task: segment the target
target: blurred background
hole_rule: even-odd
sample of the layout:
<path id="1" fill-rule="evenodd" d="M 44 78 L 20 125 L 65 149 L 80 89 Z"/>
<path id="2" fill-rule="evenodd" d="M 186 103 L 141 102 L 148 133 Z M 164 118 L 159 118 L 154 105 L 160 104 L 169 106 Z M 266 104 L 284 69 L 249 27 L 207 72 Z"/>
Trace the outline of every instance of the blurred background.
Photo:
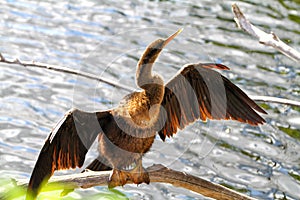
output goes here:
<path id="1" fill-rule="evenodd" d="M 6 59 L 32 60 L 90 73 L 113 81 L 126 86 L 135 88 L 135 68 L 140 55 L 148 44 L 159 37 L 165 38 L 180 28 L 184 28 L 183 32 L 172 41 L 163 52 L 154 68 L 167 82 L 184 64 L 199 62 L 215 62 L 227 65 L 232 70 L 221 72 L 249 95 L 263 95 L 286 98 L 299 101 L 300 91 L 300 65 L 271 48 L 262 45 L 236 27 L 230 5 L 235 2 L 253 23 L 267 32 L 273 31 L 284 41 L 300 51 L 300 0 L 232 1 L 175 1 L 112 1 L 99 2 L 94 0 L 57 2 L 53 0 L 37 1 L 4 0 L 0 4 L 0 51 Z M 228 187 L 258 199 L 300 199 L 300 181 L 300 108 L 272 103 L 259 104 L 264 107 L 268 113 L 265 117 L 267 124 L 257 127 L 231 121 L 195 123 L 164 143 L 157 138 L 151 150 L 144 158 L 144 165 L 149 166 L 156 163 L 197 176 Z M 73 107 L 89 111 L 113 108 L 127 92 L 103 83 L 68 74 L 47 70 L 0 63 L 0 178 L 29 178 L 40 150 L 51 129 L 67 110 Z M 198 194 L 166 184 L 151 183 L 150 185 L 129 185 L 117 188 L 125 199 L 209 199 Z M 77 199 L 86 198 L 101 194 L 111 194 L 106 187 L 95 187 L 88 189 L 78 189 L 68 195 L 65 199 Z M 93 150 L 87 154 L 87 165 L 97 154 L 94 143 Z M 75 173 L 81 171 L 77 169 L 66 173 Z"/>

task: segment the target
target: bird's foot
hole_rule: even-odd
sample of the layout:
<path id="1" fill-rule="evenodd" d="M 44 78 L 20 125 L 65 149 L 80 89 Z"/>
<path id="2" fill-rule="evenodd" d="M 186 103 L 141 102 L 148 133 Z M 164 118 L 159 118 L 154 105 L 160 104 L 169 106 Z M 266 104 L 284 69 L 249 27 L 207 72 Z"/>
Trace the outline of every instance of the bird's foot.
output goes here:
<path id="1" fill-rule="evenodd" d="M 109 179 L 108 184 L 108 188 L 113 188 L 117 186 L 122 186 L 126 184 L 129 178 L 129 176 L 128 172 L 124 171 L 116 170 L 118 169 L 113 169 L 113 171 Z"/>
<path id="2" fill-rule="evenodd" d="M 145 168 L 144 168 L 141 166 L 137 166 L 137 167 L 130 171 L 130 179 L 131 179 L 133 183 L 138 184 L 144 183 L 149 184 L 150 182 L 149 174 L 148 173 Z"/>

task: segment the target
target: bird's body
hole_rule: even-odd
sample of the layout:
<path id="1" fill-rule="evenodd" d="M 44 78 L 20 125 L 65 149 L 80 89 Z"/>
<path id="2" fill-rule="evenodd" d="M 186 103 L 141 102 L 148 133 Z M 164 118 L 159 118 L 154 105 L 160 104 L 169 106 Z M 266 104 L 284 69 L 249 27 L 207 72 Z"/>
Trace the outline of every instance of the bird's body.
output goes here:
<path id="1" fill-rule="evenodd" d="M 105 111 L 90 113 L 74 109 L 68 112 L 52 131 L 41 151 L 30 180 L 28 190 L 27 199 L 34 199 L 37 195 L 42 182 L 49 179 L 55 170 L 73 168 L 82 166 L 87 152 L 98 135 L 99 156 L 87 168 L 93 170 L 102 170 L 113 169 L 109 182 L 109 187 L 113 187 L 126 184 L 127 180 L 131 180 L 138 185 L 143 182 L 149 183 L 149 177 L 142 165 L 142 156 L 150 150 L 157 132 L 162 140 L 175 134 L 178 129 L 182 129 L 187 125 L 198 119 L 204 120 L 209 119 L 231 119 L 255 125 L 261 124 L 266 121 L 253 110 L 266 113 L 240 89 L 219 73 L 210 68 L 229 69 L 225 66 L 220 64 L 192 64 L 184 66 L 180 72 L 165 85 L 160 76 L 152 73 L 152 67 L 163 47 L 173 39 L 180 31 L 178 31 L 165 40 L 159 39 L 149 45 L 142 56 L 137 67 L 137 84 L 142 90 L 138 92 L 134 92 L 124 97 L 117 108 Z"/>

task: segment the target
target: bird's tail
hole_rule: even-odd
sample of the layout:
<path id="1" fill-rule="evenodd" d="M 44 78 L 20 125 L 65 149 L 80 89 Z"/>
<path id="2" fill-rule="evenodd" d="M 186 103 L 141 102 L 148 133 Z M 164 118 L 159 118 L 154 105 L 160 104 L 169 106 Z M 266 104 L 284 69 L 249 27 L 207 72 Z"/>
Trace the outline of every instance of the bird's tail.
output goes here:
<path id="1" fill-rule="evenodd" d="M 102 163 L 108 163 L 106 162 L 105 162 L 104 158 L 101 158 L 100 156 L 91 163 L 87 166 L 83 172 L 86 170 L 97 171 L 105 171 L 112 170 L 112 167 L 108 166 Z"/>

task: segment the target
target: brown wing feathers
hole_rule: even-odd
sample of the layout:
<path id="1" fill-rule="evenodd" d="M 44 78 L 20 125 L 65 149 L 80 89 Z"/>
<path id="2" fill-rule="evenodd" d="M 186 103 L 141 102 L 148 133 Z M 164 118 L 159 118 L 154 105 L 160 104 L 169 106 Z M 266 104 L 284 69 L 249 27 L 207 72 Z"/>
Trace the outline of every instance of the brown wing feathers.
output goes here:
<path id="1" fill-rule="evenodd" d="M 182 129 L 190 123 L 198 119 L 205 121 L 207 118 L 212 119 L 231 119 L 236 120 L 254 125 L 261 124 L 266 121 L 253 110 L 263 113 L 267 113 L 262 109 L 240 89 L 226 78 L 219 73 L 210 68 L 223 69 L 230 69 L 225 66 L 220 64 L 194 64 L 185 67 L 176 77 L 166 84 L 164 98 L 162 102 L 162 110 L 159 121 L 161 127 L 163 127 L 159 132 L 161 139 L 164 140 L 166 136 L 171 136 L 176 133 L 178 128 Z M 165 121 L 164 125 L 161 124 Z"/>
<path id="2" fill-rule="evenodd" d="M 166 84 L 160 114 L 158 121 L 159 128 L 157 129 L 162 140 L 167 136 L 169 137 L 176 133 L 178 128 L 181 129 L 198 119 L 204 120 L 208 119 L 233 119 L 255 125 L 265 122 L 263 118 L 258 115 L 255 110 L 262 113 L 267 113 L 262 109 L 240 89 L 219 73 L 210 68 L 223 69 L 229 69 L 225 66 L 220 64 L 195 64 L 186 66 L 176 77 Z M 48 179 L 52 175 L 55 170 L 73 168 L 82 166 L 85 159 L 85 155 L 99 133 L 103 133 L 101 127 L 110 124 L 112 117 L 110 111 L 94 113 L 89 113 L 78 110 L 74 110 L 69 112 L 51 133 L 44 145 L 40 153 L 31 177 L 28 188 L 29 194 L 25 199 L 32 199 L 36 196 L 43 181 Z M 96 160 L 87 167 L 96 170 L 111 169 L 106 167 L 99 161 Z"/>
<path id="3" fill-rule="evenodd" d="M 261 108 L 251 99 L 240 89 L 235 85 L 228 80 L 227 78 L 223 77 L 224 84 L 226 85 L 227 107 L 228 117 L 230 117 L 230 119 L 234 119 L 239 121 L 248 123 L 254 125 L 256 125 L 264 123 L 265 121 L 262 117 L 255 112 L 255 110 L 262 113 L 267 114 L 262 108 Z"/>
<path id="4" fill-rule="evenodd" d="M 83 165 L 87 151 L 95 140 L 98 134 L 102 132 L 101 127 L 104 123 L 106 116 L 110 114 L 109 112 L 89 113 L 78 110 L 73 110 L 66 114 L 60 123 L 53 130 L 47 139 L 41 151 L 31 176 L 28 188 L 29 194 L 25 199 L 34 199 L 43 181 L 48 180 L 55 170 L 79 167 Z"/>

